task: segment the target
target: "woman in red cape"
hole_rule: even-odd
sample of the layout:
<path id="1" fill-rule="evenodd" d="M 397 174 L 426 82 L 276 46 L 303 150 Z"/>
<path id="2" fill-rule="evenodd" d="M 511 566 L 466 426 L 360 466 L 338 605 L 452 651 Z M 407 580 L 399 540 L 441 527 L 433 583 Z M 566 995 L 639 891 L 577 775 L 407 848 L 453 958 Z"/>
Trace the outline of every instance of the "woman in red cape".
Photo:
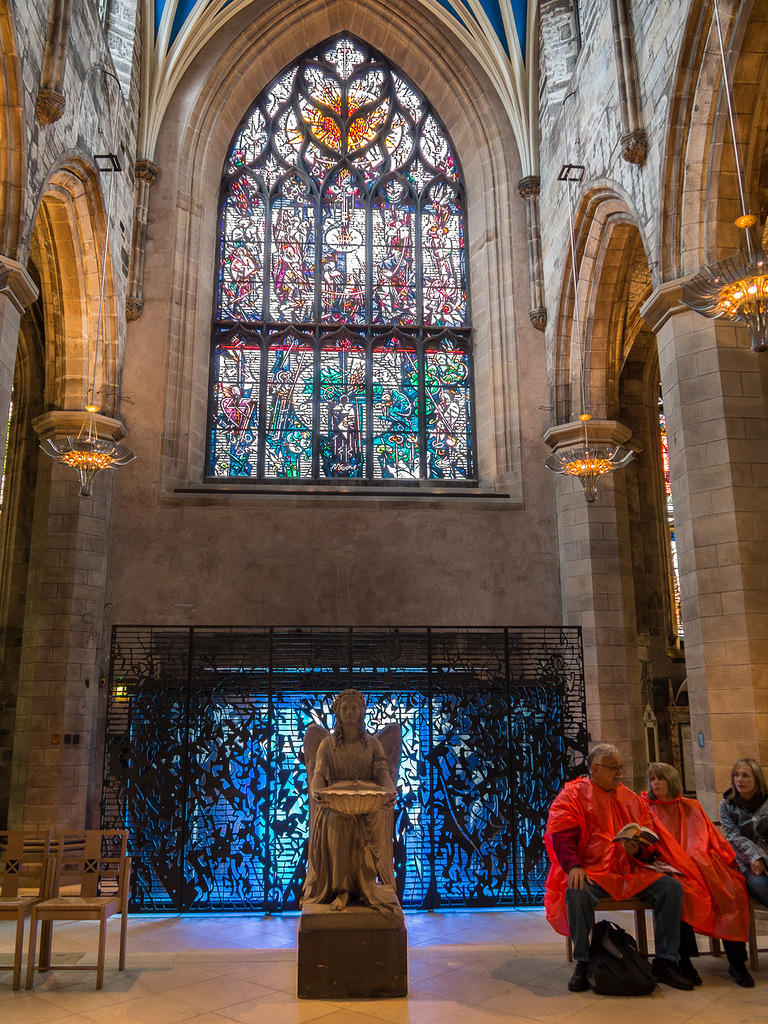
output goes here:
<path id="1" fill-rule="evenodd" d="M 671 833 L 699 868 L 710 895 L 713 916 L 711 930 L 697 929 L 724 940 L 731 975 L 742 987 L 750 987 L 751 977 L 746 968 L 746 942 L 749 932 L 749 905 L 745 881 L 737 866 L 734 850 L 728 842 L 717 830 L 698 801 L 682 796 L 682 783 L 678 772 L 673 766 L 663 763 L 651 763 L 648 768 L 648 790 L 642 795 L 657 831 L 661 825 Z M 697 954 L 695 937 L 689 930 L 687 935 L 681 933 L 681 956 Z"/>
<path id="2" fill-rule="evenodd" d="M 588 878 L 617 900 L 629 899 L 661 877 L 658 872 L 636 857 L 626 854 L 621 843 L 612 841 L 623 826 L 632 822 L 652 828 L 661 837 L 652 849 L 656 856 L 679 871 L 678 877 L 683 889 L 683 918 L 697 931 L 712 935 L 712 907 L 706 885 L 698 868 L 664 826 L 654 826 L 646 805 L 633 791 L 622 785 L 610 793 L 596 786 L 587 775 L 566 784 L 551 805 L 545 836 L 545 840 L 552 864 L 547 879 L 545 893 L 545 910 L 547 919 L 554 929 L 565 936 L 569 934 L 565 903 L 568 878 L 555 856 L 551 838 L 554 833 L 579 829 L 579 854 Z"/>

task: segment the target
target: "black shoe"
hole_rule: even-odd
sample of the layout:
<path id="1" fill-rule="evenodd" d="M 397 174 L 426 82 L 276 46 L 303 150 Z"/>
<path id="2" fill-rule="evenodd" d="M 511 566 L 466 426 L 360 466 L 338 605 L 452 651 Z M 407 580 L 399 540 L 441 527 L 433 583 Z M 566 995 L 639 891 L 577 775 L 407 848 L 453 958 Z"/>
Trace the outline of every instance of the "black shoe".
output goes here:
<path id="1" fill-rule="evenodd" d="M 569 991 L 576 992 L 585 991 L 590 987 L 587 978 L 587 969 L 588 965 L 586 961 L 576 961 L 575 968 L 573 974 L 568 984 Z"/>
<path id="2" fill-rule="evenodd" d="M 655 958 L 652 964 L 652 971 L 654 979 L 659 983 L 663 983 L 677 989 L 691 991 L 694 987 L 694 981 L 684 975 L 681 971 L 677 962 L 669 959 L 661 958 Z"/>
<path id="3" fill-rule="evenodd" d="M 694 986 L 698 986 L 702 984 L 702 979 L 690 960 L 681 958 L 679 964 L 680 973 L 686 978 L 690 979 L 693 982 Z"/>
<path id="4" fill-rule="evenodd" d="M 755 986 L 755 982 L 744 963 L 738 963 L 729 965 L 728 972 L 740 987 L 751 988 Z"/>

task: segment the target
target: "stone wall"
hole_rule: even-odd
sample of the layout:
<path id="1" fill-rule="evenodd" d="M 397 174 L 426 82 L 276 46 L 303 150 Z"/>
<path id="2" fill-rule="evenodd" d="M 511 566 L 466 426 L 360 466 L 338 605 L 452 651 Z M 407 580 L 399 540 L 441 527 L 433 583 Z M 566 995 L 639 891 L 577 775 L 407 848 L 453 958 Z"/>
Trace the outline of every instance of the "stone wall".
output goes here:
<path id="1" fill-rule="evenodd" d="M 528 319 L 529 294 L 524 206 L 516 188 L 521 172 L 509 123 L 478 63 L 407 3 L 388 10 L 369 4 L 307 4 L 300 28 L 274 17 L 238 22 L 204 51 L 182 83 L 166 115 L 155 156 L 160 176 L 150 192 L 145 307 L 141 318 L 131 325 L 124 383 L 126 424 L 140 460 L 115 477 L 109 605 L 111 622 L 392 624 L 429 623 L 544 624 L 561 621 L 552 479 L 543 465 L 547 452 L 540 439 L 549 418 L 543 344 Z M 274 494 L 275 488 L 245 485 L 233 488 L 203 480 L 208 402 L 208 380 L 218 191 L 224 157 L 238 123 L 265 84 L 309 46 L 345 27 L 383 49 L 434 105 L 454 141 L 468 187 L 469 260 L 475 327 L 475 358 L 480 485 L 475 493 L 397 494 L 373 488 L 361 495 Z"/>
<path id="2" fill-rule="evenodd" d="M 2 159 L 5 235 L 12 252 L 0 253 L 3 281 L 0 297 L 0 419 L 3 445 L 22 314 L 34 302 L 34 321 L 28 337 L 42 352 L 42 375 L 16 374 L 21 386 L 36 391 L 16 396 L 15 410 L 36 406 L 37 413 L 60 408 L 81 409 L 88 386 L 95 343 L 110 174 L 99 172 L 96 155 L 115 151 L 122 168 L 114 179 L 105 311 L 99 379 L 104 403 L 116 414 L 125 333 L 124 302 L 133 212 L 133 170 L 138 114 L 138 62 L 130 41 L 123 49 L 118 85 L 110 46 L 96 0 L 77 3 L 21 0 L 0 9 L 5 28 L 4 97 L 19 96 L 18 135 L 3 140 L 22 160 Z M 2 527 L 2 574 L 10 573 L 11 588 L 1 624 L 4 656 L 0 676 L 3 728 L 0 738 L 3 824 L 10 790 L 10 825 L 83 824 L 100 770 L 93 759 L 104 603 L 109 487 L 92 503 L 81 503 L 71 470 L 53 464 L 38 451 L 30 416 L 25 416 L 23 437 L 13 443 L 28 454 L 9 466 L 7 505 L 17 511 Z M 41 86 L 48 84 L 62 100 L 40 107 Z M 121 29 L 124 41 L 131 39 L 130 4 L 125 4 Z M 44 79 L 52 66 L 61 72 L 54 84 Z M 50 17 L 57 31 L 46 34 Z"/>
<path id="3" fill-rule="evenodd" d="M 609 490 L 630 500 L 616 522 L 621 537 L 625 516 L 636 544 L 640 522 L 646 561 L 622 560 L 608 571 L 612 593 L 625 595 L 602 623 L 615 626 L 612 643 L 584 637 L 594 739 L 617 740 L 640 778 L 644 753 L 635 726 L 608 725 L 613 689 L 610 665 L 620 666 L 632 706 L 638 706 L 641 686 L 633 667 L 654 665 L 654 677 L 665 676 L 657 609 L 670 599 L 658 516 L 644 516 L 642 504 L 654 499 L 649 460 L 659 457 L 641 423 L 652 414 L 656 381 L 662 382 L 671 448 L 672 490 L 677 521 L 687 671 L 699 795 L 716 814 L 716 792 L 727 785 L 729 767 L 738 754 L 767 757 L 765 617 L 756 608 L 768 609 L 764 556 L 756 549 L 752 501 L 766 437 L 766 362 L 748 351 L 749 339 L 744 329 L 716 329 L 680 304 L 680 278 L 703 263 L 734 252 L 738 195 L 723 103 L 717 42 L 712 33 L 712 6 L 700 0 L 671 4 L 589 0 L 580 4 L 581 46 L 568 81 L 548 82 L 540 115 L 542 252 L 547 286 L 547 357 L 556 419 L 564 422 L 578 414 L 579 342 L 573 326 L 567 187 L 556 177 L 563 164 L 583 165 L 583 177 L 572 189 L 588 406 L 593 415 L 622 418 L 635 432 L 639 464 Z M 760 81 L 766 70 L 765 23 L 768 4 L 720 2 L 746 162 L 747 192 L 757 195 L 766 124 Z M 638 234 L 638 257 L 653 292 L 642 311 L 645 327 L 622 313 L 621 279 L 632 267 L 614 273 L 624 258 L 616 225 L 622 221 Z M 566 622 L 588 626 L 601 603 L 595 598 L 588 609 L 569 583 L 580 570 L 564 540 L 573 530 L 561 495 L 560 529 Z M 623 92 L 634 80 L 647 149 L 643 160 L 632 163 L 622 151 Z M 542 5 L 542 63 L 564 70 L 572 59 L 572 35 L 544 32 L 546 14 L 564 16 L 565 5 Z M 615 46 L 617 13 L 631 18 L 632 55 L 620 67 Z M 722 685 L 725 662 L 738 697 L 739 711 L 730 707 Z M 584 573 L 592 594 L 603 563 L 594 561 Z M 699 429 L 718 443 L 703 457 Z M 670 657 L 668 677 L 679 681 L 681 664 Z M 616 279 L 616 295 L 607 294 L 605 282 Z"/>

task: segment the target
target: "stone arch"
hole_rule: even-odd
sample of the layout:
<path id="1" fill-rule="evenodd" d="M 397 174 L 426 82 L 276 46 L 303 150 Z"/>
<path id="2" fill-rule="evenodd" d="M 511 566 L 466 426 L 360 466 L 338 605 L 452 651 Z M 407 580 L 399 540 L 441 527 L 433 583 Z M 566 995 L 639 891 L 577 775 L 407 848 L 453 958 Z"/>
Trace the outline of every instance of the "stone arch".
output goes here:
<path id="1" fill-rule="evenodd" d="M 71 156 L 52 171 L 39 201 L 30 248 L 30 256 L 40 283 L 45 357 L 45 409 L 81 410 L 84 406 L 92 375 L 96 338 L 101 337 L 96 384 L 96 400 L 105 415 L 116 416 L 118 401 L 118 321 L 112 255 L 108 252 L 101 326 L 98 331 L 100 287 L 106 225 L 106 214 L 98 171 L 78 158 Z"/>
<path id="2" fill-rule="evenodd" d="M 639 331 L 639 305 L 635 298 L 629 305 L 635 267 L 639 262 L 647 268 L 646 246 L 628 199 L 608 185 L 595 184 L 584 192 L 574 218 L 574 228 L 579 291 L 578 300 L 581 325 L 581 352 L 576 326 L 572 262 L 570 255 L 566 261 L 560 292 L 555 355 L 555 420 L 561 423 L 576 418 L 582 410 L 580 389 L 583 358 L 587 410 L 596 418 L 613 419 L 618 415 L 620 371 L 626 350 L 627 317 L 632 317 L 632 331 Z M 650 292 L 650 280 L 645 291 Z"/>
<path id="3" fill-rule="evenodd" d="M 659 210 L 660 246 L 659 280 L 667 280 L 692 273 L 700 266 L 733 252 L 739 245 L 739 232 L 733 223 L 741 208 L 712 4 L 706 0 L 698 0 L 692 5 L 671 96 L 668 133 L 662 162 Z M 758 44 L 753 47 L 749 40 L 763 40 L 768 30 L 768 0 L 751 0 L 736 4 L 719 4 L 729 77 L 731 81 L 742 170 L 746 186 L 747 205 L 758 215 L 761 166 L 768 136 L 768 97 L 763 86 L 768 77 L 768 52 Z"/>
<path id="4" fill-rule="evenodd" d="M 26 148 L 24 130 L 23 94 L 12 6 L 8 0 L 0 0 L 0 123 L 2 127 L 0 134 L 0 253 L 19 261 L 22 242 L 22 230 L 24 187 L 26 176 Z"/>
<path id="5" fill-rule="evenodd" d="M 166 119 L 172 126 L 182 122 L 181 131 L 160 132 L 156 159 L 162 174 L 151 196 L 154 210 L 161 204 L 176 212 L 170 265 L 152 273 L 152 252 L 148 252 L 148 302 L 167 291 L 171 296 L 168 328 L 170 374 L 162 429 L 165 440 L 163 474 L 165 488 L 200 482 L 204 460 L 216 207 L 224 156 L 242 116 L 262 89 L 285 67 L 312 46 L 341 31 L 348 31 L 379 50 L 408 76 L 433 105 L 454 142 L 468 183 L 469 266 L 474 309 L 476 404 L 482 411 L 477 422 L 480 480 L 508 489 L 519 501 L 522 497 L 522 440 L 517 405 L 516 333 L 527 318 L 527 292 L 514 304 L 515 288 L 527 288 L 524 212 L 515 191 L 521 164 L 509 120 L 478 62 L 421 9 L 404 3 L 383 7 L 372 0 L 354 4 L 311 0 L 304 6 L 300 22 L 295 21 L 295 5 L 282 0 L 265 15 L 234 18 L 202 52 L 168 109 Z M 132 338 L 147 330 L 143 324 L 132 325 Z"/>

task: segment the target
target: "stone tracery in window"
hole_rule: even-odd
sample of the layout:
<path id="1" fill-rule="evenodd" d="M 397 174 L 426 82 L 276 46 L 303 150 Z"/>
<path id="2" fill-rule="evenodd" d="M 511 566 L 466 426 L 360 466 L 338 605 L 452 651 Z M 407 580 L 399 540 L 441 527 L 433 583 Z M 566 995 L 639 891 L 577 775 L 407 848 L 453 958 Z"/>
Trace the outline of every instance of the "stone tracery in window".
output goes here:
<path id="1" fill-rule="evenodd" d="M 240 125 L 225 163 L 222 187 L 214 321 L 208 477 L 276 481 L 465 481 L 475 479 L 472 422 L 472 358 L 466 263 L 464 188 L 450 141 L 423 97 L 375 51 L 345 35 L 310 52 L 267 88 Z"/>

